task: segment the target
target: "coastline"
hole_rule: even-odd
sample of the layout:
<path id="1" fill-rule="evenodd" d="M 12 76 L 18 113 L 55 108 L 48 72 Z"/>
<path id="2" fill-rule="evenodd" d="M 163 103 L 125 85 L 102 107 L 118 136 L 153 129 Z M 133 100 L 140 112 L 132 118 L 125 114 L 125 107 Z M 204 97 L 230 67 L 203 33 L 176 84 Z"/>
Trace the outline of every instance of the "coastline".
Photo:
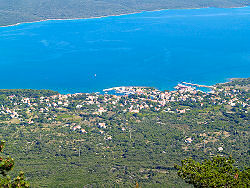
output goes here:
<path id="1" fill-rule="evenodd" d="M 91 17 L 81 18 L 64 18 L 46 19 L 41 20 L 26 22 L 21 22 L 14 24 L 7 25 L 1 26 L 0 27 L 1 28 L 11 27 L 18 26 L 22 24 L 36 23 L 50 21 L 67 21 L 78 20 L 93 19 L 97 19 L 110 17 L 123 16 L 137 14 L 147 12 L 168 11 L 166 10 L 190 10 L 201 9 L 218 8 L 216 7 L 202 7 L 200 8 L 188 8 L 170 9 L 163 9 L 149 10 L 145 10 L 134 12 L 129 13 L 117 14 L 102 16 Z M 243 6 L 241 7 L 225 7 L 228 9 L 245 8 L 249 6 Z"/>
<path id="2" fill-rule="evenodd" d="M 77 94 L 81 93 L 82 94 L 99 93 L 113 91 L 118 90 L 122 88 L 126 89 L 141 88 L 146 88 L 150 89 L 150 88 L 159 90 L 160 91 L 164 91 L 165 89 L 163 90 L 153 86 L 135 86 L 137 85 L 131 86 L 131 85 L 129 86 L 118 86 L 102 89 L 97 91 L 83 92 L 80 91 L 76 92 L 62 92 L 54 89 L 42 88 L 32 88 L 34 89 L 28 88 L 14 88 L 8 89 L 4 88 L 0 88 L 0 90 L 37 90 L 49 90 L 58 92 L 58 93 L 63 95 L 70 94 Z M 184 82 L 180 82 L 178 83 L 182 83 L 188 86 L 196 86 L 200 88 L 208 88 L 212 90 L 216 88 L 217 85 L 220 85 L 230 83 L 236 80 L 246 79 L 249 77 L 244 78 L 240 77 L 242 78 L 228 78 L 228 81 L 222 82 L 218 82 L 212 85 L 208 85 L 192 83 Z M 170 91 L 174 91 L 175 89 L 175 87 L 171 88 L 173 89 L 167 89 Z"/>

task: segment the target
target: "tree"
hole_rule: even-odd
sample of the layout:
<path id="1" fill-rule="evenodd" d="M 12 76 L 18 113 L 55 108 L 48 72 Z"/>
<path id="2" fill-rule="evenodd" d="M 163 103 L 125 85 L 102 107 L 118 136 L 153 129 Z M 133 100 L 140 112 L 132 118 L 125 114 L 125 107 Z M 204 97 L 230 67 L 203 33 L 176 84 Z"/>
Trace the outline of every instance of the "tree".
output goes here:
<path id="1" fill-rule="evenodd" d="M 250 172 L 249 168 L 245 169 L 244 171 L 240 171 L 240 170 L 233 166 L 234 162 L 231 156 L 227 158 L 225 157 L 217 156 L 210 160 L 205 160 L 201 163 L 197 162 L 190 158 L 183 160 L 181 166 L 175 164 L 175 168 L 178 169 L 178 175 L 188 183 L 193 185 L 197 188 L 209 187 L 213 188 L 218 187 L 225 187 L 229 188 L 234 187 L 245 187 L 247 188 L 250 184 L 249 175 L 250 177 Z"/>
<path id="2" fill-rule="evenodd" d="M 8 172 L 12 170 L 14 167 L 14 160 L 10 157 L 8 156 L 6 159 L 0 156 L 0 187 L 7 188 L 27 188 L 29 187 L 29 183 L 25 180 L 24 173 L 22 172 L 19 173 L 19 176 L 18 176 L 12 180 L 8 174 Z M 0 141 L 0 152 L 4 152 L 3 151 L 5 145 L 5 143 L 4 141 Z"/>

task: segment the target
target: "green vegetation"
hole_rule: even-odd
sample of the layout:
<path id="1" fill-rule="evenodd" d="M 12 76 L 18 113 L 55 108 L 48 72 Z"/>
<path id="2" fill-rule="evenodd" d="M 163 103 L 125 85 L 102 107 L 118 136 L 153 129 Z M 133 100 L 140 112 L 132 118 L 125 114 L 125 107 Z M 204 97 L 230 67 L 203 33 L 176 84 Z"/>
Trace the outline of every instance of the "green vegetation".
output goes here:
<path id="1" fill-rule="evenodd" d="M 11 177 L 8 174 L 8 172 L 12 170 L 14 166 L 14 161 L 11 157 L 7 157 L 6 160 L 4 157 L 0 156 L 0 187 L 7 188 L 27 188 L 29 187 L 29 183 L 25 180 L 24 173 L 22 172 L 19 173 L 19 176 L 18 176 L 12 180 L 11 181 Z M 4 141 L 0 141 L 0 152 L 4 152 L 3 151 L 5 145 L 5 143 Z"/>
<path id="2" fill-rule="evenodd" d="M 50 97 L 50 96 L 58 94 L 58 92 L 50 90 L 41 90 L 25 89 L 0 89 L 0 97 L 6 96 L 13 95 L 20 97 L 20 96 L 22 97 L 26 97 L 39 98 L 43 96 L 44 97 Z M 1 101 L 1 97 L 0 99 Z"/>
<path id="3" fill-rule="evenodd" d="M 29 22 L 47 19 L 51 19 L 82 18 L 95 17 L 111 15 L 116 15 L 148 10 L 149 11 L 153 10 L 166 9 L 194 8 L 211 7 L 235 7 L 248 6 L 250 5 L 249 1 L 245 0 L 219 0 L 215 1 L 193 0 L 147 0 L 142 1 L 128 0 L 108 0 L 96 1 L 92 0 L 88 1 L 80 0 L 27 0 L 0 0 L 0 26 L 14 24 L 22 22 Z"/>
<path id="4" fill-rule="evenodd" d="M 183 160 L 181 166 L 176 165 L 176 167 L 179 171 L 178 170 L 178 175 L 182 178 L 188 183 L 193 185 L 198 188 L 209 187 L 213 188 L 218 187 L 239 187 L 243 188 L 243 187 L 247 188 L 250 184 L 250 170 L 249 168 L 242 171 L 232 165 L 236 162 L 230 157 L 227 158 L 223 157 L 217 156 L 210 160 L 206 160 L 201 163 L 197 162 L 190 158 Z"/>
<path id="5" fill-rule="evenodd" d="M 250 87 L 250 78 L 234 78 L 232 79 L 231 80 L 231 81 L 226 83 L 220 84 L 215 85 L 218 87 L 222 86 L 221 87 L 233 88 L 242 89 L 244 90 L 245 89 L 249 89 Z"/>
<path id="6" fill-rule="evenodd" d="M 173 164 L 180 164 L 185 158 L 191 157 L 198 162 L 193 165 L 202 165 L 207 163 L 197 163 L 218 155 L 228 158 L 230 154 L 234 159 L 238 170 L 242 172 L 249 163 L 249 83 L 248 79 L 243 79 L 236 85 L 233 80 L 229 86 L 221 84 L 209 93 L 198 91 L 192 87 L 180 86 L 178 90 L 162 92 L 153 88 L 123 88 L 132 94 L 126 95 L 117 95 L 90 93 L 44 96 L 39 97 L 16 95 L 9 93 L 0 98 L 0 139 L 8 141 L 8 146 L 5 151 L 7 155 L 11 155 L 16 161 L 15 171 L 11 172 L 13 176 L 17 176 L 16 171 L 23 170 L 32 187 L 87 187 L 135 187 L 136 183 L 143 187 L 193 187 L 179 177 Z"/>

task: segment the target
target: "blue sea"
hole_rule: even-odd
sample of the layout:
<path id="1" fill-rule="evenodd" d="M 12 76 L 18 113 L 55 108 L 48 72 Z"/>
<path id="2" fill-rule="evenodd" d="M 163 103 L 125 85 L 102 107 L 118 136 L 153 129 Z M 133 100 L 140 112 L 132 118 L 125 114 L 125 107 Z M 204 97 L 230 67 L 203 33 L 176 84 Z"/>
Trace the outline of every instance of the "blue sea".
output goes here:
<path id="1" fill-rule="evenodd" d="M 239 8 L 220 9 L 215 8 L 167 10 L 138 13 L 127 15 L 75 20 L 59 20 L 20 24 L 20 25 L 0 28 L 0 88 L 17 88 L 50 89 L 64 93 L 87 92 L 97 92 L 109 87 L 122 86 L 151 86 L 162 90 L 171 89 L 177 84 L 183 81 L 209 85 L 220 82 L 224 82 L 233 77 L 250 77 L 250 7 Z"/>

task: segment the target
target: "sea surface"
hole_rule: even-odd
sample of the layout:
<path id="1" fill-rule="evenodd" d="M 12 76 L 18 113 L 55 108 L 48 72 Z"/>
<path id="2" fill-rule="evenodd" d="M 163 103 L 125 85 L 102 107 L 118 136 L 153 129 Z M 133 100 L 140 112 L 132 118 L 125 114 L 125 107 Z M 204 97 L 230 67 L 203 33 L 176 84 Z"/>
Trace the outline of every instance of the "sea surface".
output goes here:
<path id="1" fill-rule="evenodd" d="M 250 7 L 238 8 L 220 9 L 216 8 L 194 9 L 168 10 L 146 12 L 127 15 L 75 20 L 59 20 L 20 24 L 20 25 L 0 28 L 0 88 L 18 88 L 49 89 L 56 90 L 62 93 L 91 92 L 101 91 L 106 88 L 118 86 L 151 86 L 162 90 L 171 89 L 177 84 L 183 81 L 209 85 L 220 82 L 224 82 L 233 77 L 250 77 Z"/>

